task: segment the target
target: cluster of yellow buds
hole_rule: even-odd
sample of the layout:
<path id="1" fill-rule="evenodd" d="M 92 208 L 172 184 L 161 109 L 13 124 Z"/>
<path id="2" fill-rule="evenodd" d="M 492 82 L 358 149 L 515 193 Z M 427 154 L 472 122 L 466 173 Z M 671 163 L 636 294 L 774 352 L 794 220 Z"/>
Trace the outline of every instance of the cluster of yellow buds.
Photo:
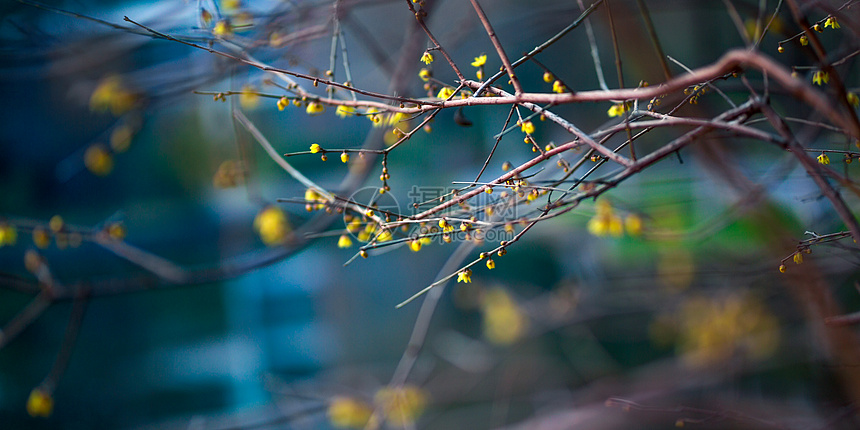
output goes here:
<path id="1" fill-rule="evenodd" d="M 621 237 L 624 233 L 625 229 L 630 236 L 637 236 L 641 235 L 643 228 L 642 220 L 638 215 L 631 213 L 623 220 L 621 216 L 617 215 L 609 202 L 605 200 L 601 200 L 597 202 L 595 216 L 590 219 L 587 225 L 588 231 L 592 234 L 599 237 L 609 235 L 615 237 Z"/>

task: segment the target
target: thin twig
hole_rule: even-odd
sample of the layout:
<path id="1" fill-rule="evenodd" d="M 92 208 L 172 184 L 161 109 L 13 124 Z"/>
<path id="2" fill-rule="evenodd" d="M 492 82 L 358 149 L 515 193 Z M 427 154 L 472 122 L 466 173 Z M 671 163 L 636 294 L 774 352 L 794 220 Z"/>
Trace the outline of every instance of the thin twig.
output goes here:
<path id="1" fill-rule="evenodd" d="M 514 69 L 489 20 L 477 0 L 470 0 L 472 5 L 487 33 L 506 71 L 515 90 L 515 94 L 519 95 L 523 93 L 522 87 L 514 71 Z"/>

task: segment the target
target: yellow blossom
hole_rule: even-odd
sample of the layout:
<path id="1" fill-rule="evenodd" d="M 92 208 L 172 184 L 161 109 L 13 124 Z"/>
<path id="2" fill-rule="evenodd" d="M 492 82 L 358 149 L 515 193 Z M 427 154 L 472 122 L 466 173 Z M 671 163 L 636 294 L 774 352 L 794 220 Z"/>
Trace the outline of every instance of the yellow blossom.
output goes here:
<path id="1" fill-rule="evenodd" d="M 321 103 L 317 102 L 309 102 L 307 106 L 306 111 L 309 115 L 316 115 L 320 114 L 324 112 L 325 108 Z"/>
<path id="2" fill-rule="evenodd" d="M 424 391 L 417 387 L 408 385 L 398 388 L 383 388 L 378 391 L 375 396 L 375 401 L 387 420 L 392 426 L 401 427 L 412 426 L 417 419 L 423 412 L 426 406 L 428 400 L 428 396 Z"/>
<path id="3" fill-rule="evenodd" d="M 106 226 L 106 230 L 108 235 L 111 239 L 120 241 L 126 238 L 127 232 L 125 225 L 121 222 L 113 222 Z"/>
<path id="4" fill-rule="evenodd" d="M 285 213 L 279 208 L 275 206 L 268 206 L 258 213 L 254 220 L 253 226 L 262 240 L 268 247 L 285 243 L 290 232 L 291 228 Z"/>
<path id="5" fill-rule="evenodd" d="M 357 236 L 357 239 L 362 242 L 368 242 L 370 239 L 371 232 L 368 232 L 365 228 L 365 230 L 360 231 Z"/>
<path id="6" fill-rule="evenodd" d="M 856 93 L 852 92 L 848 92 L 846 96 L 846 99 L 851 106 L 856 107 L 854 108 L 860 107 L 860 98 Z"/>
<path id="7" fill-rule="evenodd" d="M 241 0 L 222 0 L 221 3 L 222 8 L 227 12 L 232 12 L 238 10 L 241 6 Z"/>
<path id="8" fill-rule="evenodd" d="M 803 36 L 802 34 L 799 40 L 802 46 L 805 46 L 809 44 L 807 35 L 804 34 Z"/>
<path id="9" fill-rule="evenodd" d="M 827 84 L 829 81 L 829 77 L 828 73 L 820 70 L 814 73 L 812 78 L 812 82 L 818 85 Z"/>
<path id="10" fill-rule="evenodd" d="M 523 122 L 520 126 L 522 131 L 523 132 L 530 135 L 534 133 L 535 132 L 535 128 L 534 124 L 530 121 L 525 121 L 527 122 Z"/>
<path id="11" fill-rule="evenodd" d="M 351 233 L 355 233 L 358 232 L 361 227 L 361 221 L 357 218 L 355 218 L 350 221 L 349 222 L 346 227 L 347 231 Z"/>
<path id="12" fill-rule="evenodd" d="M 327 410 L 327 415 L 332 425 L 339 428 L 353 428 L 357 429 L 364 428 L 372 415 L 373 407 L 363 401 L 347 397 L 335 397 L 331 402 Z"/>
<path id="13" fill-rule="evenodd" d="M 316 143 L 313 143 L 310 147 L 309 149 L 312 154 L 319 153 L 322 149 L 320 145 Z"/>
<path id="14" fill-rule="evenodd" d="M 552 87 L 553 92 L 558 93 L 563 93 L 566 91 L 566 87 L 559 80 L 555 80 L 553 83 L 553 89 Z"/>
<path id="15" fill-rule="evenodd" d="M 421 61 L 428 65 L 432 63 L 434 59 L 432 54 L 428 52 L 424 52 L 421 58 Z"/>
<path id="16" fill-rule="evenodd" d="M 551 72 L 547 71 L 543 74 L 543 78 L 544 82 L 549 83 L 554 81 L 555 79 L 554 75 Z"/>
<path id="17" fill-rule="evenodd" d="M 212 31 L 215 36 L 225 39 L 229 39 L 233 37 L 234 33 L 233 27 L 229 20 L 224 19 L 217 22 Z"/>
<path id="18" fill-rule="evenodd" d="M 488 259 L 486 263 L 487 268 L 491 270 L 495 268 L 495 263 L 493 259 Z"/>
<path id="19" fill-rule="evenodd" d="M 411 251 L 415 252 L 419 252 L 422 247 L 422 243 L 421 241 L 416 239 L 409 242 L 409 247 Z"/>
<path id="20" fill-rule="evenodd" d="M 289 99 L 286 97 L 281 97 L 278 101 L 277 103 L 277 107 L 279 111 L 283 111 L 289 104 Z"/>
<path id="21" fill-rule="evenodd" d="M 355 113 L 355 108 L 351 106 L 341 105 L 337 107 L 336 111 L 336 115 L 342 118 L 348 117 L 349 116 L 353 116 Z"/>
<path id="22" fill-rule="evenodd" d="M 54 232 L 60 232 L 64 227 L 65 223 L 63 219 L 60 215 L 55 215 L 50 218 L 49 223 L 49 228 Z"/>
<path id="23" fill-rule="evenodd" d="M 471 281 L 471 276 L 472 272 L 470 269 L 466 269 L 457 273 L 457 282 L 470 283 Z"/>
<path id="24" fill-rule="evenodd" d="M 242 87 L 239 97 L 240 104 L 243 109 L 250 110 L 255 108 L 258 106 L 260 97 L 256 89 L 253 85 L 247 84 Z"/>
<path id="25" fill-rule="evenodd" d="M 139 95 L 126 88 L 120 77 L 113 75 L 109 75 L 102 79 L 94 90 L 90 97 L 89 104 L 91 110 L 96 111 L 109 111 L 115 116 L 119 116 L 135 107 L 138 102 Z"/>
<path id="26" fill-rule="evenodd" d="M 826 20 L 823 28 L 832 27 L 833 29 L 837 29 L 841 27 L 840 26 L 835 17 L 831 16 L 829 16 Z"/>
<path id="27" fill-rule="evenodd" d="M 284 40 L 279 32 L 275 31 L 273 31 L 269 36 L 269 45 L 273 48 L 279 48 L 282 44 Z"/>
<path id="28" fill-rule="evenodd" d="M 419 72 L 419 76 L 424 82 L 428 82 L 432 76 L 432 74 L 428 69 L 424 68 L 422 68 Z"/>
<path id="29" fill-rule="evenodd" d="M 406 119 L 406 114 L 405 114 L 401 112 L 396 112 L 394 113 L 389 115 L 386 121 L 386 124 L 390 126 L 395 126 L 399 124 L 404 120 Z"/>
<path id="30" fill-rule="evenodd" d="M 388 230 L 384 230 L 379 234 L 377 238 L 376 237 L 377 242 L 383 242 L 390 241 L 393 237 L 392 233 Z"/>
<path id="31" fill-rule="evenodd" d="M 340 236 L 337 244 L 338 248 L 348 248 L 352 246 L 352 241 L 348 235 L 345 234 Z"/>
<path id="32" fill-rule="evenodd" d="M 786 271 L 786 266 L 784 264 L 780 264 L 779 268 L 778 268 L 781 273 L 785 273 Z"/>
<path id="33" fill-rule="evenodd" d="M 454 93 L 454 89 L 446 86 L 441 89 L 440 90 L 437 95 L 437 98 L 446 100 L 450 98 Z"/>
<path id="34" fill-rule="evenodd" d="M 12 225 L 3 222 L 0 226 L 0 247 L 7 245 L 14 245 L 17 240 L 17 232 L 16 228 Z"/>
<path id="35" fill-rule="evenodd" d="M 621 116 L 630 109 L 630 103 L 617 103 L 612 106 L 607 112 L 608 116 L 613 117 Z"/>
<path id="36" fill-rule="evenodd" d="M 779 332 L 778 321 L 764 306 L 760 301 L 748 295 L 733 295 L 726 297 L 693 297 L 683 302 L 676 318 L 677 336 L 677 348 L 683 353 L 685 361 L 694 366 L 709 366 L 730 360 L 738 354 L 745 354 L 754 359 L 761 359 L 769 356 L 775 351 L 779 341 Z"/>
<path id="37" fill-rule="evenodd" d="M 470 64 L 474 67 L 481 67 L 485 65 L 487 60 L 487 56 L 488 55 L 484 54 L 482 55 L 474 58 L 474 61 Z"/>
<path id="38" fill-rule="evenodd" d="M 347 152 L 343 152 L 340 157 L 340 158 L 343 163 L 347 163 L 350 159 L 350 157 L 348 153 Z"/>
<path id="39" fill-rule="evenodd" d="M 827 154 L 826 153 L 822 153 L 817 157 L 817 161 L 821 164 L 825 165 L 830 164 L 830 160 Z"/>
<path id="40" fill-rule="evenodd" d="M 382 126 L 382 115 L 378 109 L 374 108 L 369 108 L 365 113 L 368 119 L 374 123 L 374 127 Z"/>
<path id="41" fill-rule="evenodd" d="M 113 168 L 113 157 L 110 151 L 102 144 L 93 144 L 84 152 L 84 164 L 90 172 L 98 176 L 105 176 L 111 172 Z"/>
<path id="42" fill-rule="evenodd" d="M 481 306 L 484 336 L 491 342 L 500 345 L 510 345 L 526 335 L 529 323 L 527 316 L 513 298 L 504 289 L 496 288 L 485 292 L 483 296 Z"/>
<path id="43" fill-rule="evenodd" d="M 627 233 L 631 236 L 637 236 L 641 235 L 642 231 L 642 219 L 638 215 L 634 214 L 629 214 L 625 219 L 625 226 Z"/>
<path id="44" fill-rule="evenodd" d="M 794 254 L 793 259 L 793 260 L 795 264 L 802 264 L 803 260 L 803 257 L 801 253 L 799 252 L 798 252 Z"/>
<path id="45" fill-rule="evenodd" d="M 29 415 L 33 417 L 48 417 L 52 414 L 54 402 L 50 392 L 41 388 L 36 388 L 31 391 L 27 401 L 26 408 Z"/>
<path id="46" fill-rule="evenodd" d="M 615 214 L 610 204 L 605 200 L 601 200 L 597 202 L 596 215 L 590 219 L 587 225 L 588 231 L 592 234 L 599 237 L 607 235 L 618 237 L 622 235 L 624 230 L 624 222 L 621 217 Z"/>

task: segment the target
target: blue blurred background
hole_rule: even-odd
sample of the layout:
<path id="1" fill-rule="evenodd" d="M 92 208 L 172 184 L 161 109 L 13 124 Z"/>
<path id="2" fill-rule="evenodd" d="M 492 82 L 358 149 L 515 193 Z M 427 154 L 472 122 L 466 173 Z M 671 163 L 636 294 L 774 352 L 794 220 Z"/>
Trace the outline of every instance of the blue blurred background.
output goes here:
<path id="1" fill-rule="evenodd" d="M 293 106 L 279 112 L 273 97 L 242 104 L 237 95 L 222 103 L 191 91 L 240 91 L 248 85 L 263 93 L 282 94 L 259 70 L 190 47 L 110 27 L 82 16 L 133 29 L 122 17 L 207 45 L 213 24 L 202 25 L 201 9 L 252 25 L 236 28 L 235 41 L 260 60 L 320 77 L 329 64 L 333 2 L 244 2 L 234 5 L 176 1 L 142 2 L 82 0 L 50 3 L 49 9 L 17 2 L 2 3 L 0 86 L 0 220 L 20 226 L 16 245 L 0 247 L 0 324 L 12 320 L 38 294 L 38 284 L 25 267 L 24 254 L 35 249 L 30 232 L 59 214 L 72 231 L 97 232 L 117 222 L 126 228 L 125 243 L 201 275 L 176 286 L 91 241 L 39 250 L 57 283 L 59 299 L 0 350 L 0 428 L 213 428 L 330 426 L 325 409 L 338 394 L 369 398 L 390 379 L 412 332 L 420 304 L 393 307 L 433 281 L 458 244 L 431 244 L 415 254 L 403 246 L 342 266 L 356 251 L 335 246 L 345 223 L 339 214 L 307 213 L 302 204 L 277 203 L 278 198 L 301 200 L 306 189 L 283 172 L 233 118 L 230 109 L 241 109 L 280 153 L 305 151 L 312 142 L 328 148 L 358 148 L 365 142 L 382 145 L 382 132 L 364 118 L 337 118 L 332 107 L 317 117 Z M 821 357 L 809 324 L 775 268 L 805 231 L 830 232 L 843 228 L 811 180 L 777 148 L 714 137 L 717 153 L 691 150 L 655 166 L 610 193 L 614 208 L 643 216 L 649 235 L 597 239 L 585 227 L 595 213 L 594 203 L 538 226 L 490 271 L 478 265 L 473 284 L 457 284 L 443 295 L 411 381 L 429 394 L 430 406 L 417 425 L 422 428 L 490 428 L 556 414 L 581 413 L 558 422 L 603 428 L 672 426 L 679 418 L 709 416 L 707 412 L 672 409 L 678 404 L 721 411 L 732 428 L 765 428 L 791 413 L 813 428 L 847 406 L 838 373 Z M 508 108 L 477 107 L 463 110 L 472 127 L 457 126 L 452 110 L 438 114 L 431 133 L 420 133 L 390 155 L 391 202 L 411 214 L 413 184 L 432 191 L 475 178 L 501 129 Z M 422 34 L 409 46 L 415 20 L 402 1 L 342 1 L 339 7 L 356 87 L 423 97 L 418 60 L 428 43 Z M 717 59 L 726 48 L 744 46 L 722 1 L 649 3 L 666 52 L 693 68 Z M 485 7 L 510 55 L 528 51 L 574 20 L 582 11 L 572 2 L 485 1 Z M 457 1 L 428 2 L 430 27 L 465 70 L 475 56 L 488 52 L 490 73 L 501 64 L 472 11 Z M 613 2 L 628 87 L 662 80 L 634 2 Z M 599 88 L 586 36 L 579 28 L 539 57 L 575 90 Z M 55 384 L 53 413 L 47 419 L 28 416 L 26 399 L 55 366 L 79 289 L 92 292 L 68 364 Z M 847 309 L 856 308 L 856 253 L 832 246 L 815 251 L 811 264 L 828 274 L 828 284 Z M 315 233 L 309 242 L 269 249 L 252 229 L 255 215 L 269 203 L 284 209 L 295 231 Z M 333 155 L 326 163 L 314 155 L 290 157 L 289 162 L 326 189 L 338 190 L 350 170 Z M 92 109 L 91 95 L 112 75 L 135 96 L 136 105 L 119 114 Z M 528 326 L 509 343 L 492 337 L 492 306 L 509 299 Z M 109 149 L 112 168 L 102 176 L 86 166 L 88 148 L 109 146 L 112 132 L 124 125 L 134 130 L 127 150 Z M 714 167 L 724 156 L 768 195 L 750 206 L 736 205 L 745 196 Z M 502 162 L 521 163 L 533 157 L 516 133 L 503 139 L 484 178 L 500 176 Z M 606 125 L 608 105 L 570 105 L 556 110 L 588 131 Z M 236 188 L 215 187 L 212 181 L 223 161 L 242 159 L 250 176 Z M 605 13 L 594 15 L 595 30 L 610 87 L 617 82 Z M 549 91 L 539 67 L 524 65 L 520 77 L 528 91 Z M 309 28 L 309 37 L 275 48 L 267 44 L 272 31 L 290 35 Z M 617 395 L 664 409 L 613 408 L 604 400 Z M 541 124 L 536 136 L 542 141 L 565 142 L 564 132 Z M 380 165 L 376 164 L 354 188 L 379 188 Z M 451 83 L 455 77 L 440 58 L 432 66 L 435 79 Z M 736 2 L 744 17 L 756 10 L 754 2 Z M 738 102 L 745 100 L 740 85 L 725 89 Z M 757 331 L 724 334 L 749 322 Z M 689 115 L 718 113 L 705 103 Z M 765 423 L 725 413 L 760 414 Z M 826 135 L 814 136 L 822 144 L 843 145 Z M 804 110 L 778 98 L 787 113 Z M 802 61 L 799 53 L 786 53 L 788 63 Z M 652 147 L 672 138 L 656 133 Z M 729 339 L 701 340 L 720 332 Z"/>

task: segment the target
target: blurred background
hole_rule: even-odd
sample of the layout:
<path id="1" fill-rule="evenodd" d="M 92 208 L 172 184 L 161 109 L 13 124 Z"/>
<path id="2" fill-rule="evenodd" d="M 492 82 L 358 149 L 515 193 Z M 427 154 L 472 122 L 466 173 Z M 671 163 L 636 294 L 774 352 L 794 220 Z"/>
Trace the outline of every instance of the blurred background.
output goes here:
<path id="1" fill-rule="evenodd" d="M 369 404 L 386 404 L 384 391 L 405 351 L 423 299 L 398 309 L 394 307 L 434 281 L 459 246 L 468 253 L 457 267 L 491 247 L 436 241 L 413 253 L 408 246 L 389 246 L 346 264 L 359 249 L 337 247 L 347 223 L 341 214 L 304 210 L 305 187 L 284 172 L 230 112 L 240 110 L 280 154 L 305 151 L 315 142 L 326 148 L 382 148 L 392 131 L 360 116 L 308 115 L 304 106 L 278 109 L 285 83 L 250 66 L 149 34 L 122 17 L 188 41 L 309 75 L 325 77 L 337 28 L 348 50 L 351 81 L 358 89 L 426 98 L 419 70 L 427 66 L 437 81 L 454 85 L 456 77 L 439 54 L 431 66 L 418 61 L 430 44 L 404 1 L 81 1 L 5 2 L 0 6 L 0 99 L 0 222 L 15 229 L 17 239 L 0 243 L 0 428 L 318 428 L 363 426 Z M 825 327 L 823 318 L 859 309 L 856 248 L 849 239 L 819 246 L 781 274 L 779 267 L 801 240 L 846 229 L 828 201 L 792 156 L 770 144 L 716 134 L 645 170 L 605 195 L 615 213 L 643 224 L 616 237 L 589 233 L 589 224 L 602 210 L 592 201 L 535 227 L 490 269 L 476 265 L 470 283 L 450 283 L 438 301 L 423 348 L 406 382 L 415 391 L 381 425 L 394 428 L 670 428 L 857 428 L 857 330 Z M 476 178 L 510 109 L 486 106 L 446 111 L 387 157 L 390 191 L 379 203 L 409 215 L 414 204 Z M 645 2 L 665 53 L 690 68 L 708 65 L 730 48 L 741 48 L 759 16 L 769 21 L 779 1 Z M 597 48 L 608 87 L 619 87 L 608 16 L 602 4 L 591 17 L 594 46 L 583 24 L 517 71 L 527 92 L 550 92 L 545 67 L 574 91 L 600 89 L 591 49 Z M 509 55 L 516 59 L 576 20 L 583 10 L 576 2 L 487 0 L 483 5 Z M 470 79 L 474 57 L 487 53 L 487 75 L 502 65 L 473 10 L 463 2 L 426 0 L 427 24 Z M 640 1 L 612 1 L 611 8 L 627 87 L 666 80 L 649 38 Z M 382 185 L 380 160 L 368 155 L 367 169 L 339 162 L 337 151 L 326 162 L 312 154 L 287 157 L 293 166 L 325 189 L 367 203 Z M 797 42 L 778 55 L 776 43 L 800 32 L 783 5 L 759 48 L 809 80 L 813 61 Z M 803 10 L 812 22 L 837 13 L 845 29 L 828 29 L 819 36 L 835 57 L 857 50 L 856 11 L 837 2 Z M 552 110 L 590 133 L 618 122 L 606 115 L 611 103 L 563 105 Z M 518 130 L 502 138 L 482 179 L 502 175 L 504 161 L 518 165 L 534 157 Z M 272 204 L 283 211 L 292 232 L 289 241 L 269 247 L 254 229 L 255 217 Z M 844 134 L 794 121 L 792 127 L 807 148 L 853 149 Z M 728 106 L 711 92 L 680 110 L 686 116 L 710 118 Z M 774 86 L 772 103 L 782 116 L 822 120 Z M 535 137 L 543 144 L 569 141 L 562 129 L 539 122 Z M 686 130 L 655 131 L 641 146 L 643 153 L 661 146 Z M 741 104 L 750 94 L 738 80 L 719 84 L 727 97 Z M 860 85 L 853 59 L 839 69 L 849 91 Z M 833 155 L 831 168 L 851 179 L 857 167 Z M 34 406 L 33 389 L 50 392 L 49 415 Z M 339 46 L 333 81 L 347 81 Z M 514 207 L 510 220 L 534 215 L 532 206 Z M 762 76 L 750 72 L 749 79 L 760 89 Z M 683 74 L 682 65 L 669 63 L 673 75 Z M 320 96 L 326 90 L 297 81 Z M 852 209 L 857 198 L 844 193 Z"/>

